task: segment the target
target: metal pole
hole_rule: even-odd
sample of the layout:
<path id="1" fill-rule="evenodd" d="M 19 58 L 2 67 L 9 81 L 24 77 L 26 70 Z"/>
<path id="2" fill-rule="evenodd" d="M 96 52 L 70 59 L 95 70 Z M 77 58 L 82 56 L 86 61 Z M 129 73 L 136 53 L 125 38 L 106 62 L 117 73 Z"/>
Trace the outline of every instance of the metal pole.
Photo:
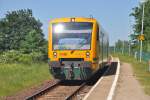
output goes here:
<path id="1" fill-rule="evenodd" d="M 142 19 L 142 23 L 141 36 L 143 34 L 144 22 L 144 13 L 145 3 L 143 3 L 143 10 Z M 141 39 L 140 44 L 140 63 L 142 59 L 142 57 L 143 45 L 142 47 L 143 44 Z"/>
<path id="2" fill-rule="evenodd" d="M 123 41 L 123 55 L 124 53 L 125 41 Z"/>
<path id="3" fill-rule="evenodd" d="M 116 50 L 115 49 L 116 46 L 114 44 L 114 54 Z"/>
<path id="4" fill-rule="evenodd" d="M 131 36 L 130 38 L 132 32 L 132 28 L 131 19 L 129 21 L 130 25 L 129 38 L 129 57 L 131 54 L 131 39 L 130 41 Z"/>
<path id="5" fill-rule="evenodd" d="M 123 40 L 122 52 L 123 55 L 124 53 L 124 42 Z"/>
<path id="6" fill-rule="evenodd" d="M 148 62 L 149 68 L 149 73 L 150 71 L 150 59 Z"/>
<path id="7" fill-rule="evenodd" d="M 131 51 L 130 41 L 130 39 L 129 42 L 129 57 L 131 53 Z"/>

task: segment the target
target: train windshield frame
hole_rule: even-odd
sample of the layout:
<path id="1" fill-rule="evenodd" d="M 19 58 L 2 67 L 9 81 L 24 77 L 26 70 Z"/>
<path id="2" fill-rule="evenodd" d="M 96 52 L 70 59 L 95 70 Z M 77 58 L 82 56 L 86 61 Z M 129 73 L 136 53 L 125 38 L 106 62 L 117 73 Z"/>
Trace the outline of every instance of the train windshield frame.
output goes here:
<path id="1" fill-rule="evenodd" d="M 52 26 L 52 44 L 53 50 L 90 50 L 91 48 L 91 43 L 93 27 L 93 23 L 91 22 L 60 22 L 58 23 L 53 23 Z"/>

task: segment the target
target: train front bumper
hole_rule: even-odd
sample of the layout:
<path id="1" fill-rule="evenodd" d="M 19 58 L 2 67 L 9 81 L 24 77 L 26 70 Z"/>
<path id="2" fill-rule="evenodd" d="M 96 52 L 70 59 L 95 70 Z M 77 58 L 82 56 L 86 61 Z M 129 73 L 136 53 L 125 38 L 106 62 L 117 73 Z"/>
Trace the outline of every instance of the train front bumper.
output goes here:
<path id="1" fill-rule="evenodd" d="M 93 72 L 91 68 L 92 68 L 92 63 L 89 61 L 65 61 L 61 62 L 57 61 L 49 61 L 49 66 L 51 74 L 55 77 L 53 78 L 64 80 L 86 80 L 91 76 Z"/>

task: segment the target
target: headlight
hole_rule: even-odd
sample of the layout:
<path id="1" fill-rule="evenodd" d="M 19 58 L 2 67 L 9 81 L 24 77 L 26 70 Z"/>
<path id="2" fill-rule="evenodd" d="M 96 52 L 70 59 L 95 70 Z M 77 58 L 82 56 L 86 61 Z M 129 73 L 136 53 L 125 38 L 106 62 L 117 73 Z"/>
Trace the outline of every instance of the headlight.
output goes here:
<path id="1" fill-rule="evenodd" d="M 86 52 L 86 57 L 89 58 L 90 54 L 89 52 Z"/>
<path id="2" fill-rule="evenodd" d="M 55 58 L 57 57 L 57 53 L 55 52 L 53 52 L 54 59 Z"/>
<path id="3" fill-rule="evenodd" d="M 88 52 L 86 52 L 86 56 L 89 56 L 91 54 Z"/>
<path id="4" fill-rule="evenodd" d="M 57 33 L 62 33 L 64 29 L 64 26 L 61 24 L 59 24 L 54 27 L 54 32 Z"/>

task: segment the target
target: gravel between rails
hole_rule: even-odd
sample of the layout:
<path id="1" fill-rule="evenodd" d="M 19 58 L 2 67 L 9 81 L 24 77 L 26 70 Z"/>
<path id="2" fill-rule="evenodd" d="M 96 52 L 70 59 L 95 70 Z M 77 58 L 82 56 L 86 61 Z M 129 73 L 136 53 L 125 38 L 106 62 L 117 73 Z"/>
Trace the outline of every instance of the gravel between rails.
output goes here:
<path id="1" fill-rule="evenodd" d="M 65 86 L 61 85 L 63 86 L 59 86 L 52 91 L 49 92 L 45 94 L 38 98 L 36 99 L 39 100 L 65 100 L 66 97 L 70 95 L 78 88 L 80 87 L 78 86 Z"/>

